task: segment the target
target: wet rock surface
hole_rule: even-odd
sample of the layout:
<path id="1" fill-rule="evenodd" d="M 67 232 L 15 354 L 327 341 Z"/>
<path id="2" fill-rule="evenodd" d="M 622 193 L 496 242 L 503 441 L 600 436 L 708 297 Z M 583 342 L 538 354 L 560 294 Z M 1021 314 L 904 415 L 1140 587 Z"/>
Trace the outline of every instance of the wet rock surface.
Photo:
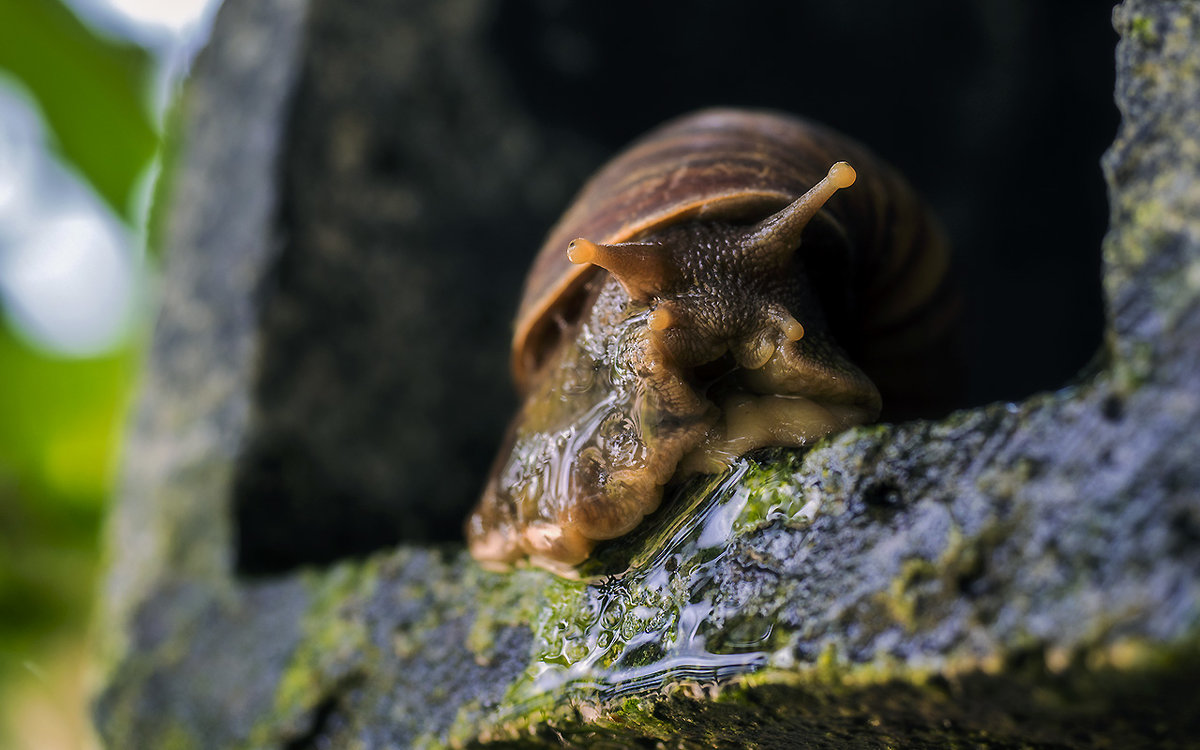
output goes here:
<path id="1" fill-rule="evenodd" d="M 496 49 L 498 28 L 513 36 L 514 18 L 487 2 L 408 3 L 403 10 L 295 0 L 227 3 L 181 110 L 182 135 L 162 234 L 171 264 L 113 535 L 114 565 L 105 599 L 107 683 L 97 702 L 98 725 L 110 747 L 747 747 L 943 747 L 957 742 L 994 747 L 1187 747 L 1197 737 L 1200 649 L 1200 350 L 1199 12 L 1193 3 L 1130 0 L 1116 9 L 1119 134 L 1104 158 L 1112 221 L 1104 242 L 1105 346 L 1089 371 L 1053 392 L 957 412 L 941 420 L 856 429 L 803 455 L 782 450 L 742 461 L 726 476 L 690 482 L 640 531 L 601 549 L 580 583 L 525 569 L 507 576 L 481 572 L 461 550 L 456 528 L 493 447 L 477 424 L 505 419 L 504 316 L 490 311 L 515 297 L 520 271 L 496 255 L 529 255 L 553 213 L 604 148 L 591 129 L 533 117 L 538 99 L 513 82 L 531 57 Z M 519 29 L 551 25 L 570 40 L 578 20 L 533 2 Z M 494 282 L 456 298 L 452 279 L 469 267 Z M 951 205 L 950 225 L 968 221 Z"/>

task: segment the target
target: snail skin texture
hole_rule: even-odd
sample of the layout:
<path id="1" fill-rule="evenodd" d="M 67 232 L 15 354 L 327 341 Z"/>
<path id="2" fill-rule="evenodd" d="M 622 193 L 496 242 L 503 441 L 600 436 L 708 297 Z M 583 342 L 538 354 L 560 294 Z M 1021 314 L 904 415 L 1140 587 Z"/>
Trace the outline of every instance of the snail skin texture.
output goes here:
<path id="1" fill-rule="evenodd" d="M 504 569 L 524 559 L 568 576 L 599 541 L 624 535 L 661 504 L 665 485 L 676 476 L 724 470 L 738 455 L 765 446 L 802 446 L 853 425 L 872 422 L 888 402 L 888 417 L 937 409 L 952 388 L 956 297 L 948 280 L 948 252 L 935 223 L 903 179 L 857 144 L 811 123 L 774 113 L 711 109 L 675 120 L 642 138 L 596 173 L 550 233 L 527 278 L 513 341 L 513 371 L 524 402 L 509 429 L 477 508 L 466 524 L 472 556 L 489 568 Z"/>

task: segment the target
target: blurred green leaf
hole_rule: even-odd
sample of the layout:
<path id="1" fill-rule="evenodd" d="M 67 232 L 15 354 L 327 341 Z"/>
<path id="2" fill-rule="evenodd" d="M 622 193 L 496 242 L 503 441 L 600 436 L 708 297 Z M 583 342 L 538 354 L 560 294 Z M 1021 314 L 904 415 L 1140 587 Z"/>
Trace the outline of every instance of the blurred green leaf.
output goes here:
<path id="1" fill-rule="evenodd" d="M 87 27 L 59 0 L 0 0 L 0 68 L 6 69 L 26 85 L 41 108 L 63 158 L 75 165 L 119 216 L 131 221 L 135 207 L 133 199 L 136 184 L 154 155 L 157 145 L 157 134 L 148 109 L 148 88 L 154 60 L 140 47 L 100 37 Z"/>
<path id="2" fill-rule="evenodd" d="M 42 477 L 43 489 L 63 498 L 86 497 L 85 503 L 96 502 L 109 489 L 107 485 L 111 472 L 111 453 L 115 447 L 136 357 L 129 348 L 87 360 L 59 358 L 33 350 L 16 339 L 7 329 L 0 328 L 0 425 L 0 472 L 13 473 L 24 483 L 27 477 Z"/>
<path id="3" fill-rule="evenodd" d="M 132 348 L 90 360 L 60 359 L 31 350 L 0 325 L 0 689 L 24 654 L 34 653 L 37 644 L 65 629 L 81 632 L 98 563 L 98 527 L 113 480 L 118 435 L 122 428 L 137 354 Z"/>

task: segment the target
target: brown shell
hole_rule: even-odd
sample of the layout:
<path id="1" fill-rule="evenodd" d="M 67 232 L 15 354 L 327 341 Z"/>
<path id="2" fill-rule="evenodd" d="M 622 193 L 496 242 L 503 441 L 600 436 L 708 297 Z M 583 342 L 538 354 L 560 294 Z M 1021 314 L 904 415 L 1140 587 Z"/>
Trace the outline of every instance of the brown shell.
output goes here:
<path id="1" fill-rule="evenodd" d="M 578 236 L 603 244 L 630 241 L 665 226 L 693 219 L 760 220 L 793 200 L 817 183 L 836 161 L 848 161 L 858 173 L 856 185 L 835 195 L 821 212 L 843 232 L 853 255 L 856 312 L 855 341 L 847 344 L 855 358 L 888 399 L 899 395 L 907 411 L 928 410 L 932 400 L 949 397 L 959 379 L 949 352 L 958 301 L 948 281 L 949 252 L 935 223 L 901 177 L 860 145 L 811 122 L 771 112 L 713 109 L 681 117 L 647 134 L 594 175 L 549 234 L 529 273 L 516 319 L 512 360 L 515 379 L 522 393 L 558 338 L 564 317 L 569 323 L 585 283 L 603 269 L 569 262 L 566 245 Z"/>

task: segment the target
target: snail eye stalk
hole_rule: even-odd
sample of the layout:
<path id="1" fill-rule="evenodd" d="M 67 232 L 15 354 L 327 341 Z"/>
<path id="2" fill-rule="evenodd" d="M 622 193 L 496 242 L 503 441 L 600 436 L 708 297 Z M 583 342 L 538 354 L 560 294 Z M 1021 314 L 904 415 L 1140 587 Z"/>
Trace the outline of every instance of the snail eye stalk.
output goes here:
<path id="1" fill-rule="evenodd" d="M 655 243 L 635 242 L 612 244 L 599 244 L 583 238 L 578 238 L 568 243 L 567 254 L 569 261 L 578 264 L 590 263 L 609 271 L 618 280 L 633 299 L 640 301 L 647 301 L 676 280 L 677 273 L 668 254 L 663 247 Z"/>
<path id="2" fill-rule="evenodd" d="M 784 264 L 800 244 L 801 234 L 815 215 L 838 190 L 852 186 L 857 178 L 857 172 L 847 162 L 841 161 L 831 166 L 826 176 L 799 198 L 778 212 L 756 225 L 748 236 L 743 251 L 748 255 L 765 260 L 773 258 Z"/>

